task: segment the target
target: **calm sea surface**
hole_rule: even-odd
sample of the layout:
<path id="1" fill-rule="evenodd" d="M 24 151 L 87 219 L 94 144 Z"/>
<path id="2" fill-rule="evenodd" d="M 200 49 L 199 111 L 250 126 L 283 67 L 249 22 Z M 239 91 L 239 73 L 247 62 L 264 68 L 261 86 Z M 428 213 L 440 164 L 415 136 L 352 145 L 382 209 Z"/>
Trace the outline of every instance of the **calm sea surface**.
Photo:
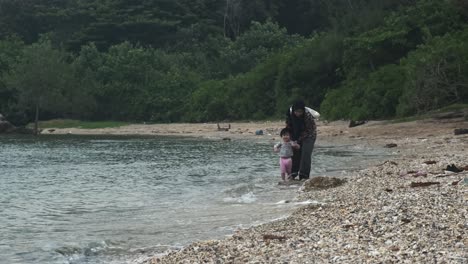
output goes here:
<path id="1" fill-rule="evenodd" d="M 269 144 L 246 141 L 218 141 L 186 138 L 164 137 L 45 136 L 39 138 L 20 136 L 2 136 L 0 143 L 0 263 L 94 263 L 135 263 L 149 256 L 199 240 L 222 237 L 231 234 L 236 229 L 266 222 L 283 217 L 290 213 L 299 204 L 283 202 L 295 198 L 297 187 L 278 186 L 279 176 L 278 157 L 272 150 L 273 142 Z M 382 149 L 360 149 L 353 146 L 318 146 L 314 150 L 312 175 L 339 175 L 346 171 L 359 168 L 372 161 L 386 158 L 388 154 Z"/>

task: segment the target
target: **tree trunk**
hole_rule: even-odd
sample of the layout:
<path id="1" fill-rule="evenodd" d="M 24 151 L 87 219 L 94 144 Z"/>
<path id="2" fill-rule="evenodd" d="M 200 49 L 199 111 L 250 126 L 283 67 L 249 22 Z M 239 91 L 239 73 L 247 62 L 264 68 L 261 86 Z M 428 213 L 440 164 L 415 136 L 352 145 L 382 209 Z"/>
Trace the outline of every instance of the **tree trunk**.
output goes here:
<path id="1" fill-rule="evenodd" d="M 229 4 L 229 0 L 226 0 L 226 5 L 224 17 L 224 22 L 223 20 L 224 24 L 223 26 L 224 28 L 224 36 L 226 39 L 227 34 L 226 30 L 227 31 L 226 27 L 227 25 L 228 12 Z"/>
<path id="2" fill-rule="evenodd" d="M 34 134 L 37 136 L 39 133 L 38 128 L 39 112 L 39 104 L 37 101 L 36 106 L 35 119 L 34 130 Z"/>

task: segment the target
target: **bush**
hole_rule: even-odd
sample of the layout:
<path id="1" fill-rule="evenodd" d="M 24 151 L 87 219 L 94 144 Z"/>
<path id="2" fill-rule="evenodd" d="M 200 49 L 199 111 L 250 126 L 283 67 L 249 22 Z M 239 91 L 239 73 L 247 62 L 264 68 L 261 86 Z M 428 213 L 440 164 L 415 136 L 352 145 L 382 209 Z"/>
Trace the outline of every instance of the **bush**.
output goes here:
<path id="1" fill-rule="evenodd" d="M 468 50 L 465 45 L 468 41 L 468 29 L 461 32 L 455 32 L 447 34 L 442 37 L 436 37 L 426 44 L 421 46 L 416 50 L 410 53 L 406 59 L 402 60 L 402 64 L 406 70 L 407 80 L 404 91 L 397 109 L 398 114 L 402 116 L 421 113 L 455 103 L 468 102 Z"/>

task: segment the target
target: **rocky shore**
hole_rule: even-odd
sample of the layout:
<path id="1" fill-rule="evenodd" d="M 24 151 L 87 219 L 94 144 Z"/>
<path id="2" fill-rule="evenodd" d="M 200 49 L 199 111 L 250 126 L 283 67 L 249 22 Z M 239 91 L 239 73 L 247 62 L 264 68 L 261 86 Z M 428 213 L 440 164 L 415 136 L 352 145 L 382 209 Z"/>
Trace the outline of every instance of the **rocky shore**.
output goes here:
<path id="1" fill-rule="evenodd" d="M 32 129 L 24 127 L 17 127 L 15 126 L 10 122 L 0 113 L 0 135 L 3 134 L 34 134 L 34 132 Z"/>
<path id="2" fill-rule="evenodd" d="M 319 142 L 348 143 L 359 145 L 384 145 L 393 148 L 396 158 L 357 172 L 344 178 L 347 182 L 334 188 L 308 188 L 298 192 L 298 200 L 318 201 L 301 208 L 285 219 L 250 228 L 236 231 L 231 237 L 221 240 L 197 242 L 182 249 L 148 259 L 144 263 L 468 263 L 468 134 L 454 135 L 454 129 L 468 127 L 467 119 L 439 120 L 426 120 L 395 124 L 380 122 L 371 122 L 355 128 L 348 128 L 345 123 L 319 124 Z"/>

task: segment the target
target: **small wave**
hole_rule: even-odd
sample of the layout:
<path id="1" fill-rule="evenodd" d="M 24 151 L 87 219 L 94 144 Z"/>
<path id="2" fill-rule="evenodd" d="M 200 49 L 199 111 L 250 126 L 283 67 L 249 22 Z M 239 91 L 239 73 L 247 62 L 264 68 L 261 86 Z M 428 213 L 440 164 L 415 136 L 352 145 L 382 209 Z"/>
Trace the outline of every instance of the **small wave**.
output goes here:
<path id="1" fill-rule="evenodd" d="M 317 205 L 322 204 L 324 203 L 316 200 L 307 200 L 305 201 L 296 202 L 293 204 L 298 205 L 306 205 L 313 204 Z"/>
<path id="2" fill-rule="evenodd" d="M 322 202 L 314 200 L 298 201 L 300 202 L 288 200 L 282 200 L 275 203 L 276 205 L 289 204 L 296 205 L 300 205 L 319 204 L 323 204 Z"/>
<path id="3" fill-rule="evenodd" d="M 231 203 L 238 203 L 247 204 L 254 203 L 257 199 L 257 198 L 253 192 L 250 192 L 243 195 L 239 197 L 227 197 L 223 199 L 224 202 Z"/>
<path id="4" fill-rule="evenodd" d="M 100 242 L 93 242 L 83 247 L 77 246 L 65 246 L 55 249 L 55 252 L 61 255 L 66 259 L 67 263 L 73 264 L 76 263 L 85 263 L 92 259 L 106 258 L 110 259 L 119 258 L 127 256 L 131 256 L 141 252 L 132 252 L 124 249 L 118 246 L 114 243 L 109 241 L 102 241 Z"/>

